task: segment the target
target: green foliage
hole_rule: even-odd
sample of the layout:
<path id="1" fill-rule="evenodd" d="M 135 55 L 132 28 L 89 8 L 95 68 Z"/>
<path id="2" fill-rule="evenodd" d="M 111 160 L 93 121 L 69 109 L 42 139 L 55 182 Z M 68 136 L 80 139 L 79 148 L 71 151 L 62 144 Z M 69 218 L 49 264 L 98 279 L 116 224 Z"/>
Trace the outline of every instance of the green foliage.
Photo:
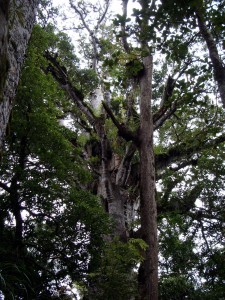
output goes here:
<path id="1" fill-rule="evenodd" d="M 137 295 L 137 264 L 144 260 L 142 254 L 146 250 L 147 246 L 143 240 L 139 239 L 130 239 L 126 244 L 117 240 L 114 240 L 110 242 L 107 242 L 105 246 L 101 255 L 100 267 L 93 273 L 89 274 L 89 284 L 88 293 L 90 297 L 94 297 L 96 299 L 115 299 L 115 294 L 118 300 L 128 299 Z M 92 292 L 92 286 L 94 286 L 94 290 Z"/>
<path id="2" fill-rule="evenodd" d="M 162 300 L 176 300 L 191 299 L 198 299 L 200 300 L 202 298 L 199 298 L 197 293 L 194 289 L 194 287 L 192 283 L 187 280 L 184 276 L 180 275 L 181 276 L 174 276 L 162 277 L 160 281 L 160 294 L 159 299 Z"/>
<path id="3" fill-rule="evenodd" d="M 48 50 L 60 65 L 68 80 L 84 97 L 86 104 L 93 90 L 103 84 L 105 91 L 111 91 L 111 102 L 109 106 L 119 123 L 136 133 L 140 125 L 140 79 L 143 74 L 142 60 L 156 46 L 154 61 L 152 92 L 152 111 L 155 123 L 162 121 L 155 131 L 154 147 L 156 163 L 159 245 L 160 299 L 223 299 L 224 291 L 224 180 L 225 174 L 224 113 L 218 104 L 210 57 L 199 33 L 195 11 L 199 6 L 219 50 L 223 48 L 224 26 L 224 1 L 164 1 L 147 1 L 139 1 L 131 16 L 118 14 L 109 26 L 102 25 L 96 36 L 97 57 L 93 57 L 92 44 L 83 37 L 81 44 L 83 58 L 98 61 L 98 74 L 91 68 L 81 68 L 81 63 L 75 53 L 79 47 L 74 48 L 66 33 L 58 32 L 53 25 L 35 26 L 15 105 L 0 171 L 2 187 L 0 195 L 0 237 L 2 242 L 0 249 L 1 290 L 5 293 L 31 299 L 53 299 L 67 297 L 59 292 L 58 287 L 78 282 L 85 292 L 85 296 L 95 299 L 128 299 L 137 295 L 137 267 L 143 260 L 146 244 L 140 239 L 130 239 L 126 244 L 116 240 L 105 242 L 111 233 L 109 221 L 96 195 L 102 187 L 97 184 L 105 161 L 111 182 L 117 185 L 121 197 L 125 196 L 134 206 L 139 202 L 139 170 L 140 158 L 138 154 L 127 153 L 129 144 L 118 136 L 118 131 L 109 116 L 102 114 L 93 125 L 72 101 L 59 87 L 47 72 L 49 64 L 42 54 Z M 101 142 L 97 132 L 100 120 L 110 151 L 109 157 L 102 157 Z M 90 11 L 99 12 L 94 3 L 83 1 L 78 3 L 86 19 L 91 20 Z M 19 226 L 18 212 L 22 219 L 22 248 L 14 236 Z M 73 131 L 59 124 L 68 115 L 73 118 Z M 140 224 L 139 208 L 135 208 L 134 217 L 127 226 L 127 234 L 131 224 Z M 174 88 L 171 93 L 166 90 L 167 78 L 174 78 Z M 124 169 L 119 170 L 113 160 L 116 154 L 119 163 L 124 160 Z M 125 177 L 121 186 L 117 179 L 120 170 Z M 46 23 L 46 16 L 43 10 L 42 23 Z M 43 7 L 47 7 L 50 1 L 42 1 Z M 123 48 L 125 38 L 129 47 Z M 220 50 L 220 58 L 225 56 Z"/>
<path id="4" fill-rule="evenodd" d="M 70 47 L 66 47 L 67 41 L 64 35 L 55 35 L 48 27 L 46 33 L 37 25 L 34 29 L 17 94 L 16 101 L 10 125 L 10 131 L 6 141 L 4 154 L 2 158 L 0 175 L 2 187 L 0 197 L 0 236 L 1 240 L 0 253 L 1 290 L 7 299 L 53 299 L 60 286 L 70 285 L 74 281 L 81 281 L 88 270 L 89 259 L 94 264 L 99 250 L 103 244 L 102 234 L 108 232 L 109 224 L 108 218 L 99 203 L 99 199 L 84 188 L 88 186 L 91 178 L 90 173 L 85 170 L 86 166 L 81 157 L 82 152 L 77 137 L 77 130 L 72 130 L 60 125 L 60 121 L 67 113 L 67 108 L 71 105 L 64 93 L 45 71 L 47 63 L 42 55 L 44 50 L 49 47 L 55 45 L 63 51 L 69 51 Z M 20 240 L 17 239 L 18 231 L 20 231 Z M 76 147 L 71 141 L 77 140 Z M 69 62 L 73 61 L 74 56 L 71 56 Z M 22 228 L 19 224 L 20 219 L 22 220 Z"/>
<path id="5" fill-rule="evenodd" d="M 84 95 L 88 95 L 98 86 L 99 82 L 98 76 L 97 76 L 96 72 L 92 69 L 79 69 L 81 70 L 76 70 L 76 72 L 74 72 L 72 78 L 74 83 L 78 88 Z"/>
<path id="6" fill-rule="evenodd" d="M 47 50 L 51 52 L 62 66 L 65 73 L 67 75 L 78 90 L 85 95 L 91 92 L 95 88 L 97 87 L 99 81 L 98 80 L 97 75 L 94 70 L 90 69 L 81 69 L 77 66 L 79 61 L 74 51 L 74 47 L 71 42 L 71 40 L 68 35 L 62 32 L 57 32 L 54 26 L 49 24 L 44 30 L 38 25 L 34 26 L 33 32 L 33 36 L 35 36 L 33 43 L 34 46 L 32 55 L 37 55 L 36 60 L 37 65 L 38 61 L 42 69 L 47 69 L 48 63 L 41 54 L 42 53 Z M 52 80 L 49 75 L 49 80 Z"/>
<path id="7" fill-rule="evenodd" d="M 28 299 L 28 295 L 30 291 L 31 289 L 32 291 L 31 283 L 29 278 L 26 274 L 27 270 L 27 267 L 24 271 L 23 266 L 18 267 L 17 265 L 13 263 L 3 262 L 0 261 L 0 291 L 5 295 L 6 299 L 13 300 L 15 299 L 15 295 L 18 295 L 24 299 Z M 1 297 L 1 292 L 0 295 Z"/>
<path id="8" fill-rule="evenodd" d="M 149 1 L 137 1 L 139 5 L 134 9 L 131 18 L 121 14 L 116 15 L 113 21 L 113 38 L 111 30 L 107 37 L 100 37 L 100 57 L 103 73 L 108 78 L 103 78 L 104 87 L 112 91 L 111 108 L 119 122 L 135 130 L 139 127 L 139 122 L 134 123 L 134 116 L 139 118 L 137 105 L 140 99 L 139 83 L 137 77 L 142 75 L 142 58 L 148 54 L 142 48 L 143 44 L 148 44 L 150 50 L 156 45 L 156 54 L 154 58 L 152 94 L 152 112 L 156 116 L 166 117 L 168 112 L 174 110 L 155 132 L 155 148 L 158 197 L 157 200 L 158 206 L 160 265 L 160 298 L 165 299 L 206 299 L 214 294 L 221 298 L 223 288 L 219 289 L 223 275 L 217 263 L 223 260 L 219 254 L 218 262 L 212 254 L 222 247 L 223 236 L 224 208 L 223 184 L 225 171 L 224 166 L 224 114 L 217 102 L 213 77 L 213 72 L 207 49 L 200 35 L 195 11 L 197 6 L 201 7 L 203 1 L 152 1 L 150 6 Z M 224 30 L 222 23 L 224 0 L 219 6 L 219 1 L 205 1 L 203 11 L 207 26 L 215 38 L 217 45 L 222 46 L 222 37 Z M 123 159 L 127 143 L 121 142 L 112 120 L 106 118 L 105 125 L 106 133 L 113 153 L 118 154 Z M 175 84 L 173 92 L 169 95 L 166 103 L 162 103 L 168 76 L 174 78 Z M 135 185 L 128 180 L 132 177 L 132 165 L 129 177 L 121 193 L 127 193 L 132 199 L 131 192 L 139 182 L 136 175 Z M 106 291 L 111 289 L 106 285 L 114 275 L 109 273 L 107 279 L 99 290 Z M 137 115 L 130 113 L 130 95 L 134 96 L 132 100 L 132 108 Z M 124 38 L 130 49 L 123 49 Z M 118 171 L 113 169 L 111 178 L 114 183 L 114 173 Z M 135 216 L 139 222 L 139 211 Z M 141 163 L 137 154 L 137 164 Z M 105 299 L 112 296 L 106 293 Z M 224 57 L 221 50 L 219 56 Z M 220 282 L 214 284 L 213 280 Z M 94 272 L 93 278 L 97 276 Z"/>

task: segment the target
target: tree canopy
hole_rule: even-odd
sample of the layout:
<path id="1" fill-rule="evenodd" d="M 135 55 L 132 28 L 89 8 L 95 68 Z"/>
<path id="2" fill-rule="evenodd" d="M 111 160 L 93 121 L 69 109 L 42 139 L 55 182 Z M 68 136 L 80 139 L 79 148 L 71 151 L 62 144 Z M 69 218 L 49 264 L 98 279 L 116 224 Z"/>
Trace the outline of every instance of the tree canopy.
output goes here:
<path id="1" fill-rule="evenodd" d="M 167 299 L 224 299 L 225 266 L 224 231 L 225 124 L 224 119 L 225 97 L 224 34 L 225 1 L 154 1 L 121 1 L 121 11 L 116 13 L 110 8 L 116 1 L 77 1 L 69 0 L 69 9 L 64 12 L 64 27 L 60 29 L 54 24 L 56 10 L 49 1 L 42 1 L 37 24 L 34 28 L 27 53 L 1 160 L 0 199 L 0 290 L 6 299 L 75 299 L 74 288 L 79 289 L 81 299 L 139 299 L 144 300 Z M 66 29 L 75 34 L 72 39 L 65 33 Z"/>

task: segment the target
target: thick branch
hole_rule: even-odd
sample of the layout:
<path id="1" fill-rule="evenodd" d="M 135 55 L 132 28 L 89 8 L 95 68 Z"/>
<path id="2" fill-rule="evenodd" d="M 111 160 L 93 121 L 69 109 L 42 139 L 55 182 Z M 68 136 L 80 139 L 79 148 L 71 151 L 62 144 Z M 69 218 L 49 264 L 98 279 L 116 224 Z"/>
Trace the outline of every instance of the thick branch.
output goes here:
<path id="1" fill-rule="evenodd" d="M 63 90 L 65 90 L 77 106 L 81 111 L 87 118 L 90 123 L 93 124 L 95 123 L 96 119 L 93 112 L 89 106 L 84 102 L 84 97 L 82 93 L 75 87 L 73 86 L 68 77 L 67 74 L 66 70 L 58 63 L 56 57 L 52 56 L 47 50 L 44 55 L 50 63 L 47 69 L 48 73 L 49 71 L 55 79 L 59 84 Z"/>
<path id="2" fill-rule="evenodd" d="M 124 186 L 126 183 L 129 175 L 130 165 L 133 157 L 135 153 L 137 148 L 136 147 L 134 143 L 131 143 L 128 147 L 124 157 L 123 158 L 118 170 L 116 177 L 116 184 L 120 186 Z"/>
<path id="3" fill-rule="evenodd" d="M 200 153 L 198 152 L 200 151 L 216 147 L 220 144 L 225 142 L 225 134 L 218 137 L 213 140 L 207 141 L 208 140 L 204 141 L 198 140 L 195 136 L 193 139 L 193 143 L 190 142 L 188 148 L 186 143 L 182 143 L 171 148 L 166 152 L 168 153 L 159 154 L 155 156 L 156 165 L 156 169 L 158 170 L 166 168 L 169 165 L 174 162 L 176 162 L 184 157 L 188 156 L 190 157 L 196 153 Z M 195 142 L 198 141 L 198 143 Z M 190 160 L 193 161 L 195 160 Z"/>
<path id="4" fill-rule="evenodd" d="M 160 108 L 153 116 L 154 130 L 158 129 L 159 127 L 163 125 L 163 124 L 167 119 L 171 117 L 176 110 L 177 101 L 176 103 L 176 101 L 171 104 L 171 103 L 170 99 L 174 90 L 175 86 L 176 80 L 174 79 L 169 75 L 167 80 L 166 83 L 163 94 L 162 99 L 160 106 Z"/>
<path id="5" fill-rule="evenodd" d="M 171 171 L 176 172 L 188 166 L 196 166 L 198 162 L 198 159 L 187 159 L 189 160 L 182 161 L 175 166 L 176 167 L 172 167 L 170 166 L 169 168 Z M 159 172 L 157 173 L 156 171 L 157 180 L 161 179 L 163 174 Z M 159 167 L 157 170 L 158 171 L 160 171 Z"/>
<path id="6" fill-rule="evenodd" d="M 176 80 L 174 79 L 169 75 L 165 86 L 162 99 L 161 103 L 161 107 L 163 104 L 164 106 L 168 105 L 169 100 L 172 95 L 173 91 L 175 87 Z"/>
<path id="7" fill-rule="evenodd" d="M 199 30 L 207 45 L 212 64 L 213 65 L 214 75 L 216 82 L 217 82 L 220 95 L 223 105 L 224 109 L 225 107 L 225 67 L 222 61 L 219 56 L 218 50 L 212 34 L 211 33 L 208 29 L 205 22 L 202 11 L 204 7 L 200 6 L 202 7 L 196 7 L 196 14 L 198 22 Z"/>
<path id="8" fill-rule="evenodd" d="M 160 116 L 161 117 L 156 120 L 158 121 L 154 121 L 154 130 L 156 130 L 163 125 L 165 121 L 171 117 L 175 112 L 177 108 L 177 102 L 174 102 L 171 106 L 171 108 L 167 111 L 166 111 Z"/>
<path id="9" fill-rule="evenodd" d="M 129 129 L 122 123 L 118 123 L 120 122 L 118 121 L 109 107 L 104 101 L 103 103 L 102 103 L 105 110 L 118 130 L 118 134 L 122 137 L 127 141 L 132 141 L 136 143 L 134 144 L 138 144 L 139 142 L 137 135 L 137 134 L 134 133 Z"/>
<path id="10" fill-rule="evenodd" d="M 171 193 L 174 188 L 179 181 L 175 182 L 177 181 L 171 183 L 171 184 L 165 192 L 165 193 L 158 204 L 158 210 L 159 214 L 161 214 L 175 211 L 180 214 L 185 214 L 195 208 L 195 202 L 198 198 L 203 190 L 203 186 L 196 184 L 191 190 L 187 190 L 180 199 L 180 197 L 171 197 Z"/>
<path id="11" fill-rule="evenodd" d="M 127 5 L 129 0 L 124 0 L 122 1 L 123 9 L 123 18 L 124 20 L 121 25 L 122 36 L 122 40 L 123 46 L 126 52 L 128 53 L 130 52 L 130 48 L 127 41 L 126 26 L 127 10 Z"/>
<path id="12" fill-rule="evenodd" d="M 189 216 L 195 220 L 199 221 L 202 220 L 204 221 L 202 222 L 206 222 L 206 220 L 212 220 L 212 221 L 216 220 L 220 222 L 224 223 L 224 220 L 222 216 L 216 216 L 212 213 L 211 209 L 210 211 L 205 209 L 199 208 L 201 209 L 198 209 L 193 212 L 192 211 L 188 212 L 188 216 Z"/>

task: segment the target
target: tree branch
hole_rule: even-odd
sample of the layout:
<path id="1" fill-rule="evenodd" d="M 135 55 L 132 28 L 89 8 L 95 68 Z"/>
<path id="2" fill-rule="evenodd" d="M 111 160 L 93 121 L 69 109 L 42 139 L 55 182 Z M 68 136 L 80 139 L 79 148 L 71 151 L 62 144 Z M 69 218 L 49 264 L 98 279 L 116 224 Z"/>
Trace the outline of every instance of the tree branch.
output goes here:
<path id="1" fill-rule="evenodd" d="M 127 5 L 129 0 L 124 0 L 122 1 L 123 9 L 123 16 L 124 20 L 121 25 L 122 39 L 123 46 L 126 52 L 128 53 L 130 52 L 130 48 L 128 43 L 127 41 L 126 26 L 127 10 Z"/>
<path id="2" fill-rule="evenodd" d="M 1 182 L 0 183 L 0 188 L 1 188 L 7 192 L 10 193 L 11 191 L 10 187 L 8 187 L 5 183 Z"/>
<path id="3" fill-rule="evenodd" d="M 95 124 L 96 118 L 93 112 L 89 106 L 84 102 L 84 97 L 82 93 L 74 86 L 73 86 L 68 77 L 67 73 L 64 68 L 60 65 L 55 57 L 51 55 L 49 51 L 45 51 L 44 57 L 45 55 L 45 57 L 50 63 L 47 69 L 47 72 L 50 72 L 55 79 L 59 84 L 63 90 L 65 90 L 77 106 L 86 117 L 91 124 Z"/>
<path id="4" fill-rule="evenodd" d="M 198 22 L 199 30 L 207 45 L 210 57 L 212 62 L 214 73 L 214 77 L 218 85 L 218 87 L 223 106 L 225 109 L 225 67 L 222 61 L 219 56 L 218 50 L 212 34 L 211 33 L 208 29 L 204 20 L 203 11 L 203 6 L 201 5 L 200 7 L 196 6 L 196 14 Z"/>
<path id="5" fill-rule="evenodd" d="M 76 13 L 78 14 L 83 25 L 89 33 L 91 37 L 91 32 L 92 32 L 90 28 L 86 22 L 84 18 L 83 13 L 78 9 L 76 5 L 75 6 L 71 0 L 70 0 L 70 4 L 71 8 L 73 8 Z"/>
<path id="6" fill-rule="evenodd" d="M 159 110 L 159 112 L 161 116 L 157 119 L 157 121 L 154 120 L 154 130 L 156 130 L 163 125 L 165 121 L 171 117 L 176 111 L 177 107 L 177 102 L 175 101 L 172 105 L 170 109 L 168 111 L 164 111 L 163 113 L 164 108 L 161 112 Z M 158 114 L 157 118 L 159 116 Z"/>
<path id="7" fill-rule="evenodd" d="M 118 171 L 116 175 L 116 184 L 120 186 L 122 186 L 126 185 L 129 175 L 130 165 L 133 157 L 135 153 L 137 148 L 134 143 L 132 143 L 127 147 L 125 155 L 122 160 L 118 169 Z"/>
<path id="8" fill-rule="evenodd" d="M 169 75 L 167 80 L 166 83 L 163 94 L 160 106 L 160 108 L 153 116 L 154 130 L 158 129 L 159 127 L 163 125 L 163 124 L 167 119 L 171 117 L 176 110 L 177 101 L 176 101 L 171 104 L 171 103 L 170 99 L 173 93 L 175 86 L 176 80 L 174 79 Z"/>
<path id="9" fill-rule="evenodd" d="M 132 141 L 136 144 L 139 144 L 139 140 L 137 134 L 133 132 L 129 129 L 122 123 L 119 123 L 117 119 L 115 117 L 113 113 L 109 107 L 105 102 L 102 102 L 102 104 L 105 110 L 109 116 L 116 127 L 117 127 L 119 136 L 123 137 L 126 141 Z"/>
<path id="10" fill-rule="evenodd" d="M 187 190 L 182 197 L 183 198 L 175 197 L 170 197 L 173 189 L 179 181 L 175 182 L 172 182 L 161 199 L 158 204 L 158 208 L 159 214 L 161 214 L 175 211 L 180 214 L 186 214 L 190 211 L 195 207 L 195 201 L 197 200 L 203 189 L 203 187 L 197 184 L 190 190 Z"/>
<path id="11" fill-rule="evenodd" d="M 96 26 L 96 29 L 98 29 L 100 25 L 103 21 L 106 15 L 109 8 L 109 0 L 106 0 L 106 4 L 105 9 L 101 17 L 100 17 Z"/>
<path id="12" fill-rule="evenodd" d="M 162 169 L 161 170 L 165 168 L 172 163 L 177 162 L 177 160 L 181 159 L 186 156 L 190 157 L 190 161 L 194 161 L 191 157 L 194 154 L 206 149 L 214 148 L 220 144 L 224 143 L 225 141 L 225 134 L 224 134 L 212 140 L 207 140 L 203 141 L 199 140 L 195 137 L 193 137 L 193 141 L 196 143 L 191 143 L 191 140 L 189 143 L 190 146 L 188 148 L 186 143 L 181 143 L 178 145 L 176 145 L 168 150 L 167 153 L 157 154 L 155 157 L 156 165 L 156 169 L 158 170 Z M 197 140 L 198 142 L 197 144 L 196 142 Z"/>
<path id="13" fill-rule="evenodd" d="M 77 6 L 73 4 L 72 0 L 70 0 L 70 4 L 71 8 L 73 8 L 76 14 L 78 14 L 79 17 L 84 27 L 87 31 L 91 39 L 92 44 L 93 48 L 93 53 L 92 62 L 93 68 L 95 71 L 97 67 L 98 55 L 98 49 L 97 45 L 99 42 L 98 38 L 97 37 L 97 32 L 99 28 L 99 27 L 105 18 L 109 7 L 109 0 L 106 0 L 106 4 L 104 9 L 101 16 L 100 13 L 101 13 L 99 10 L 99 17 L 96 25 L 95 25 L 93 31 L 90 27 L 85 19 L 84 14 Z"/>

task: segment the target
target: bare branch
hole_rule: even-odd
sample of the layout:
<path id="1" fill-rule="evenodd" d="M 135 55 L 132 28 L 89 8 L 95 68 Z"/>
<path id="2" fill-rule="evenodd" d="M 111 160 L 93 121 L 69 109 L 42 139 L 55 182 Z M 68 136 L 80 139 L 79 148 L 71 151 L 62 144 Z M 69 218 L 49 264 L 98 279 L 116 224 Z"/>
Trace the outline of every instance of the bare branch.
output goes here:
<path id="1" fill-rule="evenodd" d="M 98 54 L 97 45 L 96 41 L 97 41 L 96 35 L 94 31 L 90 28 L 85 20 L 83 13 L 75 6 L 71 0 L 70 0 L 70 4 L 71 6 L 77 14 L 78 14 L 83 25 L 88 32 L 92 42 L 93 50 L 93 57 L 92 61 L 93 69 L 96 70 L 97 64 L 97 58 Z"/>
<path id="2" fill-rule="evenodd" d="M 78 8 L 78 6 L 74 5 L 72 0 L 70 0 L 70 5 L 78 15 L 84 27 L 87 31 L 90 37 L 93 48 L 93 51 L 92 66 L 95 71 L 97 67 L 98 55 L 98 48 L 97 44 L 99 43 L 97 36 L 97 32 L 99 28 L 99 27 L 105 18 L 108 10 L 109 8 L 109 0 L 106 0 L 106 4 L 102 14 L 99 18 L 93 30 L 90 27 L 85 19 L 85 15 L 84 17 L 85 12 L 81 10 L 83 9 L 82 8 Z"/>
<path id="3" fill-rule="evenodd" d="M 206 245 L 207 250 L 211 255 L 212 252 L 206 237 L 204 230 L 205 230 L 204 225 L 202 221 L 202 219 L 197 220 L 199 221 L 201 228 L 202 236 L 204 240 Z"/>
<path id="4" fill-rule="evenodd" d="M 90 28 L 86 22 L 84 18 L 83 13 L 78 9 L 76 5 L 75 6 L 71 0 L 70 1 L 70 5 L 79 16 L 81 21 L 82 21 L 82 23 L 88 32 L 89 32 L 90 36 L 91 36 L 91 34 L 92 32 Z"/>
<path id="5" fill-rule="evenodd" d="M 109 8 L 109 0 L 106 0 L 106 3 L 105 10 L 104 10 L 102 15 L 98 21 L 98 22 L 95 28 L 98 29 L 101 23 L 102 23 L 106 16 L 107 12 Z"/>

